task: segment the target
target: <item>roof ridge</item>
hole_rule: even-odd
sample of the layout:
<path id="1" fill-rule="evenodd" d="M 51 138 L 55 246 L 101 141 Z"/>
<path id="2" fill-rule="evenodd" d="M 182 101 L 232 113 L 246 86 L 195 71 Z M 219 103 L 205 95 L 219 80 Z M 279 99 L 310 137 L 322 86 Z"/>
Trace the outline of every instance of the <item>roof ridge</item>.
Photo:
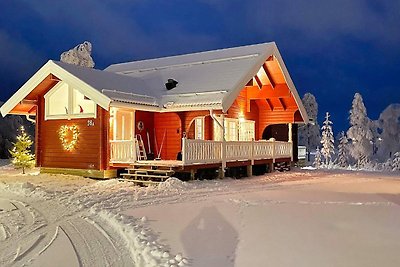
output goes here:
<path id="1" fill-rule="evenodd" d="M 260 55 L 259 53 L 255 53 L 255 54 L 246 55 L 231 57 L 224 57 L 216 59 L 205 60 L 201 61 L 196 61 L 187 63 L 175 64 L 167 65 L 160 67 L 155 67 L 142 69 L 138 69 L 125 71 L 114 72 L 118 74 L 120 74 L 118 73 L 127 74 L 137 72 L 145 72 L 149 71 L 166 69 L 184 67 L 198 65 L 214 63 L 222 62 L 227 61 L 239 60 L 244 59 L 256 57 Z"/>
<path id="2" fill-rule="evenodd" d="M 183 57 L 181 58 L 192 56 L 204 54 L 209 53 L 215 53 L 223 51 L 235 50 L 240 49 L 258 46 L 275 44 L 276 43 L 272 41 L 272 42 L 261 43 L 257 44 L 246 45 L 231 47 L 215 49 L 191 53 L 181 54 L 169 56 L 156 57 L 154 58 L 139 60 L 135 60 L 131 61 L 112 64 L 106 67 L 105 70 L 109 69 L 109 68 L 118 66 L 120 67 L 134 63 L 137 64 L 146 62 L 150 62 L 160 60 L 165 60 L 174 58 L 178 58 Z"/>

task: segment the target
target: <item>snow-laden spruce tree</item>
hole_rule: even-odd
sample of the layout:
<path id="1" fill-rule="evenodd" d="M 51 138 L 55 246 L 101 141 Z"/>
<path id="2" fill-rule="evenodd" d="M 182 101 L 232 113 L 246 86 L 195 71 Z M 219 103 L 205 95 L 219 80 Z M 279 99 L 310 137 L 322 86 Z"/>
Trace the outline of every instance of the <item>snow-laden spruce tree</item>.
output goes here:
<path id="1" fill-rule="evenodd" d="M 85 67 L 92 68 L 96 65 L 95 64 L 92 57 L 91 56 L 92 49 L 92 45 L 90 42 L 86 41 L 81 44 L 80 44 L 73 48 L 67 51 L 62 53 L 60 57 L 60 61 L 70 64 L 81 66 Z"/>
<path id="2" fill-rule="evenodd" d="M 400 171 L 400 152 L 397 152 L 394 154 L 394 158 L 392 162 L 392 171 Z"/>
<path id="3" fill-rule="evenodd" d="M 375 139 L 375 144 L 378 149 L 377 150 L 378 157 L 381 161 L 385 161 L 388 159 L 393 157 L 394 153 L 400 151 L 400 104 L 390 104 L 380 115 L 378 121 L 375 122 L 376 126 L 379 130 L 380 134 L 377 135 Z"/>
<path id="4" fill-rule="evenodd" d="M 310 123 L 300 126 L 298 131 L 299 141 L 299 145 L 303 145 L 306 146 L 308 153 L 308 162 L 310 159 L 310 152 L 318 146 L 320 142 L 320 135 L 319 126 L 317 121 L 318 111 L 318 104 L 314 95 L 310 93 L 307 93 L 303 96 L 302 101 L 308 116 L 310 120 Z"/>
<path id="5" fill-rule="evenodd" d="M 17 141 L 12 145 L 14 145 L 13 149 L 9 150 L 10 153 L 12 157 L 12 163 L 15 167 L 19 169 L 21 168 L 22 169 L 22 173 L 25 174 L 25 169 L 33 167 L 35 163 L 34 156 L 31 152 L 31 147 L 33 143 L 29 136 L 25 131 L 24 127 L 22 125 L 20 129 L 20 134 L 16 137 Z"/>
<path id="6" fill-rule="evenodd" d="M 343 130 L 340 134 L 339 142 L 338 147 L 338 162 L 337 162 L 340 167 L 346 167 L 348 164 L 348 154 L 347 149 L 348 139 Z"/>
<path id="7" fill-rule="evenodd" d="M 315 154 L 314 163 L 313 162 L 314 167 L 318 169 L 319 168 L 321 167 L 322 162 L 321 153 L 319 147 L 317 147 L 316 150 Z"/>
<path id="8" fill-rule="evenodd" d="M 330 118 L 329 112 L 326 112 L 325 121 L 324 119 L 323 125 L 321 128 L 322 132 L 321 143 L 322 144 L 321 153 L 325 160 L 325 165 L 329 165 L 330 162 L 331 164 L 332 156 L 335 152 L 334 151 L 334 138 L 332 128 L 332 121 L 330 121 L 329 116 Z"/>
<path id="9" fill-rule="evenodd" d="M 350 125 L 351 125 L 347 132 L 347 136 L 351 141 L 349 149 L 351 155 L 357 162 L 357 167 L 364 166 L 368 162 L 372 153 L 372 141 L 373 135 L 370 126 L 371 125 L 370 120 L 367 115 L 366 107 L 363 102 L 362 96 L 358 93 L 356 93 L 352 102 L 352 107 L 350 111 L 350 117 L 349 115 Z"/>

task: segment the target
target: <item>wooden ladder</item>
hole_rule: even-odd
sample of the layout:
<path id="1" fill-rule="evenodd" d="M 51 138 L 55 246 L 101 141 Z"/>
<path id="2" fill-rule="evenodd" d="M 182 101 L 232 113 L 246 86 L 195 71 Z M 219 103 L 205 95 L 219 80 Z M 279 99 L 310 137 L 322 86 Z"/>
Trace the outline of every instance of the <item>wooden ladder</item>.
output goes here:
<path id="1" fill-rule="evenodd" d="M 147 156 L 146 151 L 145 149 L 143 140 L 140 134 L 137 134 L 135 139 L 136 149 L 137 156 L 137 160 L 147 160 Z"/>

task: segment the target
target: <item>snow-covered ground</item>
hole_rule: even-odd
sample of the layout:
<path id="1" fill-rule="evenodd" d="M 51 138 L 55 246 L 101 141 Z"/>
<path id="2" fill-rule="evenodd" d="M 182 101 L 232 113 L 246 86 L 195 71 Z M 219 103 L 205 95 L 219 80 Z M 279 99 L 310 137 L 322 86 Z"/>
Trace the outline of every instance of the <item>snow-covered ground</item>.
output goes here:
<path id="1" fill-rule="evenodd" d="M 374 173 L 338 171 L 300 170 L 235 180 L 231 179 L 204 181 L 182 182 L 176 179 L 170 179 L 157 187 L 142 188 L 114 180 L 99 181 L 73 176 L 39 174 L 35 171 L 23 176 L 6 165 L 0 168 L 0 266 L 400 266 L 400 227 L 400 176 Z"/>

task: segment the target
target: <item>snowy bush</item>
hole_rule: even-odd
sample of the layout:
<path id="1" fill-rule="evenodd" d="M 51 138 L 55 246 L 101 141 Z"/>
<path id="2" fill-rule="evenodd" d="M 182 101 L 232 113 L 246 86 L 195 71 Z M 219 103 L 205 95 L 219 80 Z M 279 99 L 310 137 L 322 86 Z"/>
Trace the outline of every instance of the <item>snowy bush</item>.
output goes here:
<path id="1" fill-rule="evenodd" d="M 392 162 L 392 171 L 400 171 L 400 152 L 397 152 L 394 154 L 394 158 Z"/>
<path id="2" fill-rule="evenodd" d="M 319 148 L 317 147 L 315 154 L 314 164 L 313 162 L 313 164 L 315 168 L 320 168 L 321 166 L 321 161 L 322 161 L 321 157 L 321 153 Z"/>

